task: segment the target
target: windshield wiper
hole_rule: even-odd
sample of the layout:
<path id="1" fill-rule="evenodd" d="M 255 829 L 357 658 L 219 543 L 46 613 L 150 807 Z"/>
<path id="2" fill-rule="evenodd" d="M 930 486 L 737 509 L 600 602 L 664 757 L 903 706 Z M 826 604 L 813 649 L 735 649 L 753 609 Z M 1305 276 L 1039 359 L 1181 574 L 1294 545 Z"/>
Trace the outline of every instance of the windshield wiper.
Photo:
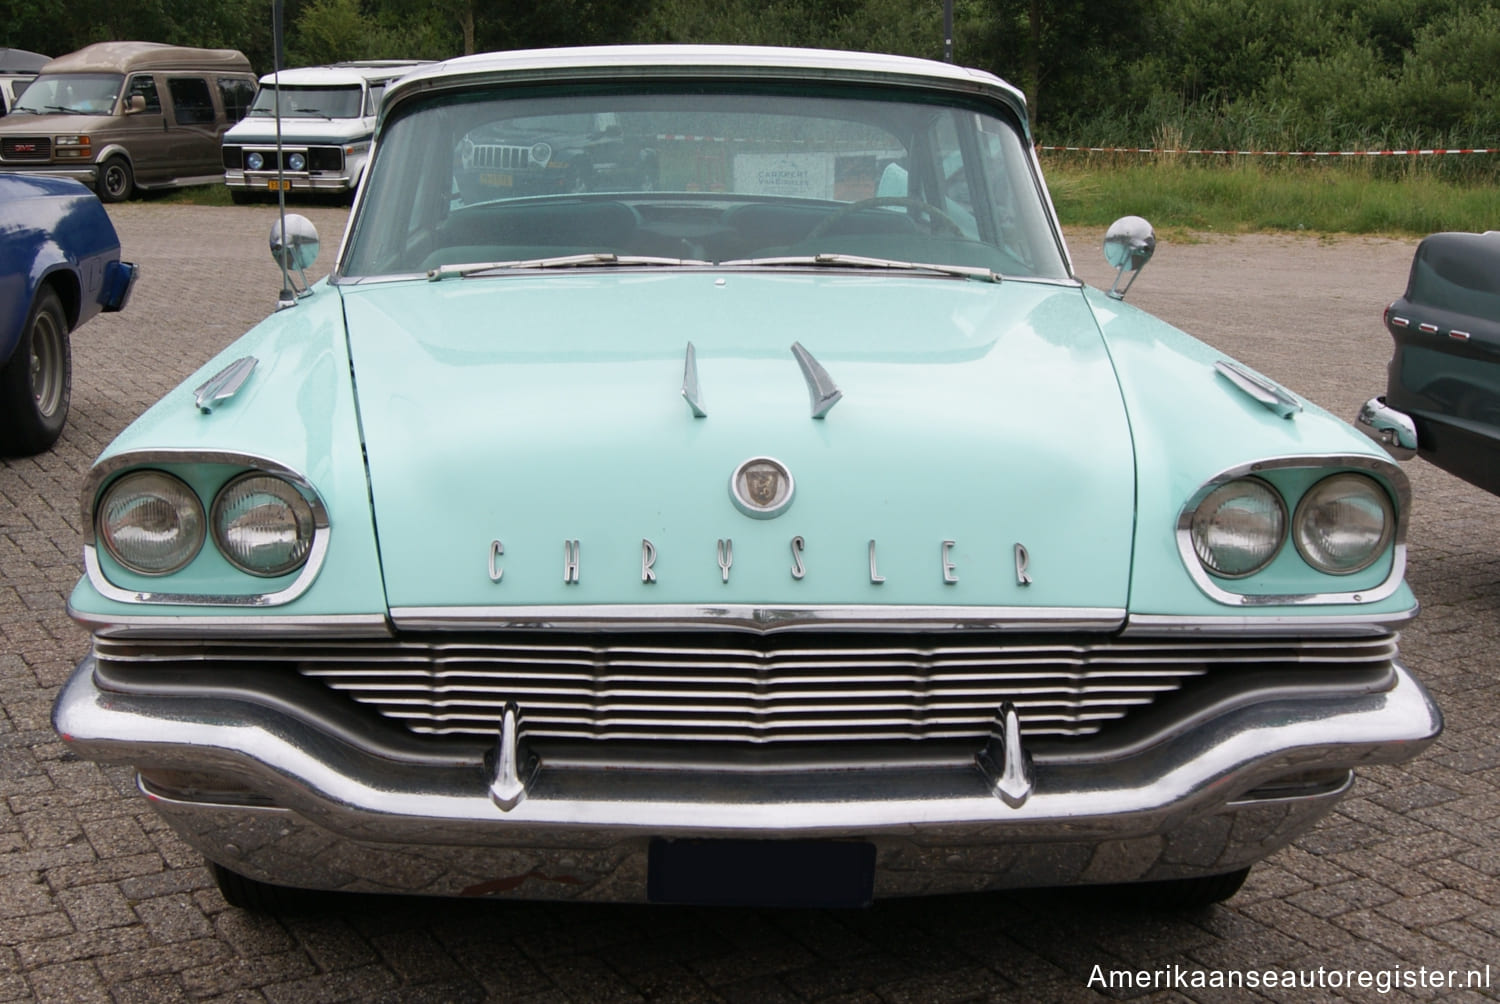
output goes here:
<path id="1" fill-rule="evenodd" d="M 502 272 L 610 266 L 665 266 L 707 266 L 712 263 L 703 260 L 623 255 L 605 252 L 598 252 L 533 259 L 514 260 L 482 263 L 467 263 L 444 265 L 427 271 L 427 279 L 437 281 L 451 276 L 468 277 Z"/>
<path id="2" fill-rule="evenodd" d="M 792 267 L 823 266 L 927 272 L 991 282 L 1002 282 L 1002 274 L 983 267 L 930 263 L 920 263 L 837 253 L 820 253 L 815 255 L 740 259 L 721 262 L 724 267 Z"/>

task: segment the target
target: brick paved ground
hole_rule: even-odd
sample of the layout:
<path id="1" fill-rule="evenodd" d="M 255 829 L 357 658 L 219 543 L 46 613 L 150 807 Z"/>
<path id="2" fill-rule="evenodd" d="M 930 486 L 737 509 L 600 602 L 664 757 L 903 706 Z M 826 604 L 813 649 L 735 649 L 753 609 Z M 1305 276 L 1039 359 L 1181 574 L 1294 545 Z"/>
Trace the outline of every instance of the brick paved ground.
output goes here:
<path id="1" fill-rule="evenodd" d="M 1338 813 L 1260 867 L 1229 905 L 1178 916 L 1125 912 L 1082 894 L 1036 893 L 884 903 L 862 912 L 796 912 L 366 900 L 346 912 L 269 919 L 225 907 L 200 861 L 173 838 L 135 793 L 129 772 L 75 760 L 50 731 L 49 708 L 58 686 L 87 648 L 86 636 L 65 615 L 65 599 L 79 572 L 78 488 L 91 459 L 128 420 L 271 307 L 279 283 L 264 246 L 271 208 L 195 209 L 140 201 L 111 209 L 131 257 L 145 268 L 129 311 L 95 320 L 76 334 L 73 418 L 58 448 L 41 458 L 3 461 L 0 477 L 0 1000 L 98 1001 L 263 1000 L 771 1001 L 912 1002 L 984 1000 L 1006 996 L 1065 1001 L 1097 998 L 1087 984 L 1095 966 L 1120 968 L 1491 969 L 1489 989 L 1444 994 L 1462 1000 L 1500 994 L 1500 854 L 1493 839 L 1500 810 L 1500 503 L 1420 462 L 1409 467 L 1416 492 L 1410 575 L 1425 611 L 1404 637 L 1404 654 L 1444 704 L 1449 728 L 1435 747 L 1411 765 L 1367 771 Z M 1380 309 L 1402 289 L 1413 243 L 1259 237 L 1166 243 L 1131 297 L 1344 416 L 1383 384 L 1390 343 L 1379 325 Z M 1284 990 L 1153 994 L 1150 999 L 1311 1000 L 1326 993 Z M 1091 282 L 1103 279 L 1095 234 L 1074 234 L 1074 253 Z M 345 214 L 316 208 L 328 264 Z M 1381 996 L 1372 989 L 1355 995 L 1382 1000 L 1435 997 L 1430 989 Z"/>

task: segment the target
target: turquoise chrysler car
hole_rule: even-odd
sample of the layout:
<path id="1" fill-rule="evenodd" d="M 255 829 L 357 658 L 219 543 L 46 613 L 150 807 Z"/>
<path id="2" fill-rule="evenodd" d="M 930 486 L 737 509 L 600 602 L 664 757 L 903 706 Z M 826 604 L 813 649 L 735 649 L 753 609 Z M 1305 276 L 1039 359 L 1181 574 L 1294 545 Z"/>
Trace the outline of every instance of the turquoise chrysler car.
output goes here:
<path id="1" fill-rule="evenodd" d="M 1122 300 L 1155 246 L 1149 224 L 1127 216 L 1104 239 L 1119 278 L 1107 292 L 1079 282 L 1035 158 L 1023 95 L 989 73 L 906 58 L 840 52 L 682 46 L 529 51 L 466 57 L 416 70 L 387 91 L 368 172 L 328 279 L 286 288 L 280 309 L 139 418 L 97 459 L 83 491 L 84 573 L 70 604 L 94 643 L 56 703 L 54 725 L 80 757 L 135 766 L 141 790 L 182 839 L 205 856 L 231 904 L 274 909 L 302 889 L 676 903 L 848 905 L 913 894 L 1086 884 L 1135 888 L 1156 902 L 1208 903 L 1234 894 L 1250 866 L 1304 832 L 1351 788 L 1354 768 L 1414 758 L 1440 733 L 1441 713 L 1397 656 L 1397 632 L 1418 606 L 1404 579 L 1409 483 L 1382 448 L 1313 404 Z M 560 191 L 519 181 L 564 159 L 534 148 L 553 120 L 558 135 L 584 120 L 631 163 L 572 172 Z M 318 249 L 310 224 L 290 216 L 273 231 L 272 251 L 294 277 Z M 492 167 L 473 185 L 477 146 Z"/>

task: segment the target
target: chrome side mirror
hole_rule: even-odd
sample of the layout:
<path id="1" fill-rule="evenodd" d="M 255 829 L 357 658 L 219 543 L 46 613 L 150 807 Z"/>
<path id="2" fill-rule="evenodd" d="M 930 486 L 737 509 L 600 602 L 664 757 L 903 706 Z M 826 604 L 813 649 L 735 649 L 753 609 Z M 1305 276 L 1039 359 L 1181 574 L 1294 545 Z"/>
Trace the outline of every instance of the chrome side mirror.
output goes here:
<path id="1" fill-rule="evenodd" d="M 1138 216 L 1126 216 L 1117 220 L 1109 227 L 1104 240 L 1104 254 L 1107 260 L 1117 271 L 1115 282 L 1106 293 L 1110 297 L 1121 301 L 1139 273 L 1150 260 L 1154 253 L 1156 242 L 1153 228 L 1149 222 Z M 1129 278 L 1122 289 L 1121 282 L 1128 274 Z"/>
<path id="2" fill-rule="evenodd" d="M 320 247 L 320 240 L 315 226 L 306 217 L 296 214 L 287 214 L 272 225 L 269 238 L 270 252 L 283 273 L 283 288 L 276 309 L 295 305 L 296 300 L 311 293 L 305 271 L 317 258 Z M 301 276 L 301 289 L 297 288 L 289 275 L 294 270 Z"/>

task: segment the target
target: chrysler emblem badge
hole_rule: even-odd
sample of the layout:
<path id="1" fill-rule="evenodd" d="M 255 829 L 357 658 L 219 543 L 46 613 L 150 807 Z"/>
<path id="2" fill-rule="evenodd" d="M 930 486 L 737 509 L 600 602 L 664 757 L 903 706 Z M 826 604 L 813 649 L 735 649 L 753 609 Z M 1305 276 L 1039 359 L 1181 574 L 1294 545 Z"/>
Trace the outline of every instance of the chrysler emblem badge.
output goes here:
<path id="1" fill-rule="evenodd" d="M 756 457 L 741 463 L 734 471 L 730 480 L 730 493 L 736 507 L 743 513 L 753 518 L 768 519 L 778 516 L 790 506 L 794 490 L 794 480 L 785 465 L 770 457 Z"/>

